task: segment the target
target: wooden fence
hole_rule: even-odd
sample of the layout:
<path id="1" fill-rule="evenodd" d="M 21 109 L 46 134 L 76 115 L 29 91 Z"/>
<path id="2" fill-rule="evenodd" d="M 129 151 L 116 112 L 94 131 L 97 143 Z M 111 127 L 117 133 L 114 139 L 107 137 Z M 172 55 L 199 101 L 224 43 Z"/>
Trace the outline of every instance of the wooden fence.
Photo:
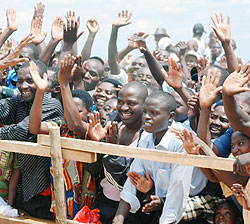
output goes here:
<path id="1" fill-rule="evenodd" d="M 12 152 L 35 155 L 40 156 L 51 157 L 54 176 L 56 206 L 57 212 L 55 221 L 42 220 L 27 216 L 13 218 L 0 216 L 0 223 L 3 224 L 26 223 L 39 224 L 49 224 L 53 223 L 68 224 L 79 223 L 77 222 L 66 219 L 65 205 L 62 169 L 62 159 L 65 159 L 91 163 L 96 161 L 96 155 L 97 153 L 129 157 L 134 158 L 179 164 L 228 171 L 233 171 L 233 167 L 234 159 L 222 158 L 215 158 L 198 155 L 186 155 L 179 153 L 175 153 L 157 150 L 146 149 L 98 142 L 68 138 L 60 137 L 60 131 L 58 127 L 51 127 L 50 131 L 50 135 L 38 135 L 37 143 L 4 140 L 0 140 L 0 146 L 1 150 Z"/>

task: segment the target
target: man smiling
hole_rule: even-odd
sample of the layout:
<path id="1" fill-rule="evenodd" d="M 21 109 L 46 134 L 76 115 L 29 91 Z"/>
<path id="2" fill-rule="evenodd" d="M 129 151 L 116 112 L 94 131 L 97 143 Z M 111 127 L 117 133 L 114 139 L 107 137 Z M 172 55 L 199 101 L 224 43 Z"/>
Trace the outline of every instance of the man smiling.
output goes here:
<path id="1" fill-rule="evenodd" d="M 41 218 L 50 218 L 54 215 L 49 211 L 50 205 L 50 196 L 45 196 L 44 192 L 50 184 L 49 173 L 50 158 L 23 154 L 18 154 L 17 157 L 21 178 L 16 201 L 16 206 L 21 209 L 29 213 L 30 215 Z M 36 90 L 36 88 L 31 77 L 29 69 L 29 62 L 25 62 L 18 70 L 18 79 L 17 86 L 21 92 L 21 96 L 0 100 L 0 123 L 8 126 L 0 128 L 0 139 L 9 140 L 27 141 L 34 142 L 36 141 L 36 135 L 31 134 L 29 131 L 29 115 L 33 102 Z M 60 102 L 46 95 L 45 95 L 42 108 L 42 120 L 54 119 L 63 115 L 63 111 Z M 35 61 L 38 71 L 41 76 L 47 72 L 46 66 L 40 61 Z"/>

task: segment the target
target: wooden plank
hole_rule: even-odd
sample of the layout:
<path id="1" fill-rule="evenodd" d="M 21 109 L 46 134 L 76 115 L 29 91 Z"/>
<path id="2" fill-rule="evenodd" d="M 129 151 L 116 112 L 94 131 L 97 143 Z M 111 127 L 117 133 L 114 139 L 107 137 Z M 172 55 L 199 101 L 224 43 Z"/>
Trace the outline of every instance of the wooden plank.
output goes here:
<path id="1" fill-rule="evenodd" d="M 55 203 L 56 207 L 56 223 L 59 224 L 67 224 L 66 219 L 66 203 L 64 185 L 63 173 L 62 162 L 62 153 L 61 149 L 60 132 L 60 128 L 58 127 L 50 127 L 49 131 L 50 141 L 51 149 L 50 147 L 51 161 L 53 174 L 54 184 Z"/>
<path id="2" fill-rule="evenodd" d="M 0 140 L 0 149 L 4 151 L 20 153 L 34 155 L 48 157 L 50 157 L 50 147 L 46 146 L 42 146 L 36 143 L 28 142 L 15 141 L 5 140 Z M 84 152 L 80 152 L 75 150 L 69 149 L 62 149 L 62 153 L 63 159 L 73 160 L 83 162 L 91 163 L 96 161 L 96 153 Z"/>
<path id="3" fill-rule="evenodd" d="M 194 155 L 185 155 L 185 154 L 169 152 L 157 150 L 145 149 L 134 147 L 124 146 L 98 142 L 77 139 L 65 138 L 61 137 L 61 145 L 63 149 L 67 148 L 68 149 L 73 149 L 76 151 L 84 152 L 82 151 L 91 152 L 121 156 L 136 158 L 141 158 L 139 159 L 158 161 L 162 162 L 175 163 L 199 167 L 215 169 L 229 171 L 233 171 L 233 167 L 234 159 L 223 158 L 219 157 L 211 157 L 199 155 L 200 156 Z M 49 140 L 49 136 L 43 135 L 38 135 L 38 144 L 45 146 L 50 146 Z"/>
<path id="4" fill-rule="evenodd" d="M 9 217 L 0 215 L 0 223 L 3 224 L 22 224 L 20 223 L 25 224 L 55 224 L 55 221 L 53 220 L 39 219 L 34 217 L 28 216 L 21 216 L 13 218 L 14 217 Z M 74 221 L 70 220 L 67 220 L 67 224 L 79 224 L 79 222 Z"/>
<path id="5" fill-rule="evenodd" d="M 55 221 L 50 220 L 40 219 L 28 216 L 26 216 L 14 217 L 16 218 L 3 216 L 0 215 L 0 223 L 3 224 L 12 224 L 19 223 L 36 224 L 55 224 Z"/>

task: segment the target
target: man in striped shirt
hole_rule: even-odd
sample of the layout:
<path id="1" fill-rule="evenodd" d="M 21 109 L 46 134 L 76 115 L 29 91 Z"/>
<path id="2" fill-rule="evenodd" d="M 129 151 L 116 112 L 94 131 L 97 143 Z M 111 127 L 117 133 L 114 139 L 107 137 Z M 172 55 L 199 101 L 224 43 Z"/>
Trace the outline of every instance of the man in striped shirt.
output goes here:
<path id="1" fill-rule="evenodd" d="M 20 174 L 20 179 L 17 192 L 16 207 L 21 209 L 33 216 L 41 218 L 53 218 L 53 214 L 49 212 L 50 204 L 50 192 L 47 191 L 50 183 L 49 169 L 50 165 L 50 158 L 45 157 L 21 154 L 18 154 L 17 157 Z M 4 127 L 0 128 L 0 139 L 11 140 L 36 142 L 36 135 L 31 134 L 29 131 L 29 115 L 33 102 L 36 90 L 36 88 L 31 77 L 29 69 L 29 62 L 25 62 L 18 70 L 18 77 L 17 86 L 20 90 L 21 96 L 0 100 L 0 124 L 9 125 Z M 43 100 L 42 111 L 42 119 L 43 121 L 55 119 L 63 116 L 63 110 L 60 102 L 46 95 L 45 95 Z M 41 61 L 35 61 L 38 71 L 41 76 L 45 73 L 47 73 L 47 68 Z"/>

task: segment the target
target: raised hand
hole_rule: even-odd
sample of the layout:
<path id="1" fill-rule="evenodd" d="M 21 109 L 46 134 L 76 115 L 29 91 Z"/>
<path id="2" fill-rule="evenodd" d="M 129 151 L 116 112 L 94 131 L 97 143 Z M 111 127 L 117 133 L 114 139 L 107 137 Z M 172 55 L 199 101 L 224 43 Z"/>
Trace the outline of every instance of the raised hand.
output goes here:
<path id="1" fill-rule="evenodd" d="M 63 18 L 59 16 L 57 16 L 55 20 L 54 20 L 52 25 L 51 32 L 52 39 L 58 40 L 59 41 L 63 39 Z"/>
<path id="2" fill-rule="evenodd" d="M 33 33 L 34 37 L 33 42 L 36 46 L 37 45 L 43 42 L 46 36 L 47 36 L 47 32 L 46 32 L 42 34 L 42 28 L 43 18 L 41 17 L 37 17 L 33 18 L 31 26 L 31 33 Z"/>
<path id="3" fill-rule="evenodd" d="M 12 31 L 16 31 L 18 27 L 18 22 L 16 20 L 16 13 L 15 9 L 11 8 L 9 10 L 8 8 L 6 12 L 7 20 L 7 25 L 9 30 Z"/>
<path id="4" fill-rule="evenodd" d="M 71 72 L 73 67 L 75 63 L 75 57 L 68 54 L 69 55 L 65 55 L 63 60 L 61 60 L 60 65 L 60 69 L 58 74 L 58 78 L 60 86 L 65 86 L 69 85 L 69 84 L 72 80 L 72 78 L 73 76 Z"/>
<path id="5" fill-rule="evenodd" d="M 98 19 L 89 19 L 87 22 L 87 27 L 90 33 L 96 34 L 99 30 L 99 24 L 97 20 Z"/>
<path id="6" fill-rule="evenodd" d="M 161 69 L 161 72 L 164 78 L 164 79 L 168 84 L 170 86 L 177 89 L 182 88 L 182 74 L 181 65 L 176 63 L 176 61 L 172 58 L 168 58 L 169 71 L 168 75 L 167 72 L 163 69 Z"/>
<path id="7" fill-rule="evenodd" d="M 130 180 L 130 181 L 136 188 L 138 190 L 143 193 L 147 193 L 148 191 L 152 189 L 153 185 L 153 181 L 151 177 L 147 171 L 146 173 L 146 177 L 143 176 L 134 171 L 130 172 L 128 172 L 128 176 Z"/>
<path id="8" fill-rule="evenodd" d="M 45 6 L 42 2 L 40 2 L 37 4 L 38 5 L 34 7 L 34 11 L 33 20 L 35 17 L 39 17 L 43 18 Z"/>
<path id="9" fill-rule="evenodd" d="M 200 57 L 198 60 L 198 66 L 197 64 L 196 68 L 198 72 L 198 82 L 200 82 L 203 70 L 207 67 L 209 66 L 209 61 L 208 59 L 204 57 Z"/>
<path id="10" fill-rule="evenodd" d="M 68 11 L 66 15 L 67 25 L 66 27 L 64 23 L 63 30 L 64 30 L 63 34 L 63 38 L 64 42 L 69 44 L 73 45 L 76 40 L 82 35 L 84 31 L 83 31 L 78 34 L 77 34 L 79 26 L 80 26 L 80 18 L 79 16 L 76 20 L 75 12 Z"/>
<path id="11" fill-rule="evenodd" d="M 36 87 L 36 90 L 41 92 L 45 92 L 48 86 L 48 77 L 46 73 L 43 74 L 43 78 L 42 79 L 38 72 L 36 64 L 32 61 L 30 61 L 30 63 L 28 64 L 30 64 L 29 68 L 31 76 Z"/>
<path id="12" fill-rule="evenodd" d="M 250 79 L 250 65 L 248 64 L 247 63 L 243 69 L 242 66 L 243 65 L 239 65 L 237 69 L 227 77 L 227 78 L 223 84 L 223 94 L 225 94 L 229 96 L 232 96 L 236 94 L 250 90 L 247 86 L 245 86 Z"/>
<path id="13" fill-rule="evenodd" d="M 250 205 L 249 196 L 246 189 L 244 189 L 242 185 L 235 183 L 237 184 L 233 184 L 233 187 L 232 185 L 231 189 L 233 192 L 233 193 L 237 199 L 237 200 L 242 207 L 247 210 L 250 210 Z"/>
<path id="14" fill-rule="evenodd" d="M 200 90 L 199 99 L 201 108 L 202 107 L 206 107 L 208 108 L 212 106 L 212 105 L 215 101 L 218 94 L 222 89 L 222 85 L 218 87 L 221 75 L 222 74 L 215 69 L 212 69 L 214 70 L 209 69 L 206 76 L 203 77 L 202 81 L 202 85 Z"/>
<path id="15" fill-rule="evenodd" d="M 140 32 L 135 34 L 131 37 L 127 39 L 131 42 L 129 42 L 129 47 L 133 48 L 133 49 L 137 48 L 142 52 L 146 50 L 146 43 L 145 39 L 150 35 L 144 32 Z"/>
<path id="16" fill-rule="evenodd" d="M 104 128 L 102 127 L 100 119 L 100 115 L 99 112 L 95 111 L 94 110 L 94 114 L 91 114 L 90 117 L 88 132 L 89 137 L 94 141 L 100 141 L 104 139 L 109 128 L 111 124 L 110 120 L 109 123 L 108 121 Z"/>
<path id="17" fill-rule="evenodd" d="M 124 60 L 125 66 L 131 64 L 132 62 L 131 57 L 134 55 L 130 54 L 127 54 L 124 58 Z"/>
<path id="18" fill-rule="evenodd" d="M 225 20 L 223 15 L 221 12 L 220 16 L 220 18 L 218 14 L 215 14 L 216 18 L 216 19 L 212 17 L 211 18 L 214 25 L 212 27 L 220 41 L 223 43 L 224 42 L 230 42 L 231 38 L 230 18 L 228 15 L 227 19 L 227 23 L 225 23 Z"/>
<path id="19" fill-rule="evenodd" d="M 142 212 L 146 213 L 151 212 L 158 210 L 161 210 L 162 208 L 161 201 L 159 197 L 155 195 L 150 195 L 150 197 L 152 201 L 148 203 L 142 208 Z"/>
<path id="20" fill-rule="evenodd" d="M 178 129 L 172 128 L 170 126 L 170 131 L 176 135 L 178 139 L 182 140 L 184 149 L 185 149 L 188 154 L 199 155 L 200 146 L 199 145 L 195 145 L 192 132 L 190 132 L 185 129 L 182 131 Z"/>
<path id="21" fill-rule="evenodd" d="M 19 58 L 21 51 L 24 47 L 31 43 L 32 43 L 33 38 L 34 38 L 33 34 L 30 34 L 22 40 L 14 50 L 12 53 L 11 53 L 5 58 L 1 61 L 3 65 L 1 67 L 0 65 L 0 70 L 2 70 L 4 68 L 14 66 L 16 64 L 26 62 L 30 60 L 27 58 Z"/>
<path id="22" fill-rule="evenodd" d="M 122 12 L 118 14 L 118 16 L 115 20 L 112 25 L 118 28 L 123 27 L 121 26 L 125 26 L 131 23 L 130 21 L 129 21 L 132 15 L 132 13 L 129 13 L 128 10 L 124 11 L 123 9 Z"/>
<path id="23" fill-rule="evenodd" d="M 106 142 L 109 143 L 115 144 L 119 144 L 119 136 L 120 138 L 119 132 L 118 123 L 119 122 L 115 121 L 110 125 L 109 124 L 108 133 L 107 131 L 105 138 L 106 136 Z"/>
<path id="24" fill-rule="evenodd" d="M 199 104 L 199 98 L 198 94 L 196 95 L 192 95 L 190 99 L 188 100 L 188 104 L 189 108 L 187 114 L 189 118 L 192 118 L 198 115 L 200 111 Z"/>
<path id="25" fill-rule="evenodd" d="M 179 48 L 178 56 L 181 57 L 179 56 L 184 56 L 185 53 L 187 49 L 187 45 L 184 41 L 180 41 L 174 46 L 177 48 Z"/>
<path id="26" fill-rule="evenodd" d="M 83 80 L 85 72 L 84 71 L 82 67 L 81 60 L 81 55 L 77 56 L 75 56 L 75 64 L 72 70 L 73 79 L 72 79 L 75 89 L 77 89 L 77 85 L 78 87 L 81 82 L 81 85 L 83 85 Z M 84 89 L 84 86 L 83 87 Z"/>

